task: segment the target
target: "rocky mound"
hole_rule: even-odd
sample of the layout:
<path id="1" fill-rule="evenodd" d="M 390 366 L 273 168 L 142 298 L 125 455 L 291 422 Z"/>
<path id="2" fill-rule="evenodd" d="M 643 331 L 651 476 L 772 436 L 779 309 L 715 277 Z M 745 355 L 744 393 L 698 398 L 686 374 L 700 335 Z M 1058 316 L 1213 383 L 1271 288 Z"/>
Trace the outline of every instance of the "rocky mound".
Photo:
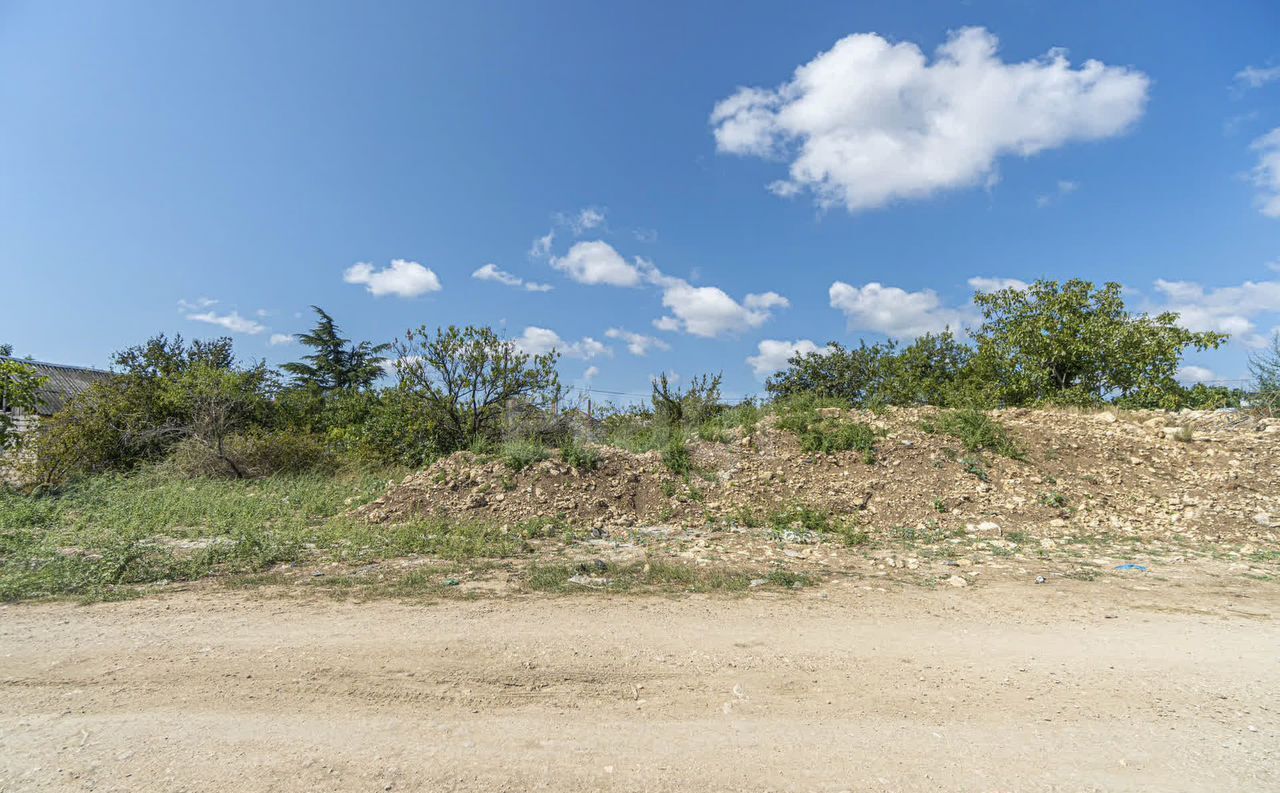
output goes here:
<path id="1" fill-rule="evenodd" d="M 1024 453 L 1024 459 L 966 452 L 956 438 L 925 431 L 936 410 L 842 411 L 843 418 L 867 423 L 881 431 L 874 463 L 867 464 L 861 452 L 803 453 L 795 436 L 765 418 L 751 435 L 738 434 L 726 443 L 694 441 L 689 444 L 695 474 L 681 477 L 667 470 L 658 451 L 636 454 L 601 445 L 599 467 L 582 472 L 555 457 L 515 472 L 499 460 L 487 460 L 458 452 L 407 478 L 358 512 L 366 520 L 392 524 L 430 516 L 513 525 L 535 518 L 561 518 L 576 529 L 658 525 L 700 526 L 767 522 L 804 507 L 871 529 L 930 528 L 986 533 L 1028 532 L 1042 538 L 1087 531 L 1149 537 L 1276 542 L 1280 513 L 1280 419 L 1260 418 L 1239 412 L 1087 412 L 1009 409 L 992 414 L 1009 430 Z"/>

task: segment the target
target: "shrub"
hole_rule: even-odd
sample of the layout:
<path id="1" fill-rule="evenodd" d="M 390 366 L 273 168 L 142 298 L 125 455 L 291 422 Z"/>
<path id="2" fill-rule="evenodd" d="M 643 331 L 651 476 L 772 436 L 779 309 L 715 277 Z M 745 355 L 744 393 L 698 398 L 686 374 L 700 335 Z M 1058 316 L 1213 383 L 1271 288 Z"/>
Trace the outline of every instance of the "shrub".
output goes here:
<path id="1" fill-rule="evenodd" d="M 948 410 L 940 414 L 936 421 L 924 423 L 923 428 L 928 432 L 945 434 L 959 439 L 966 450 L 971 452 L 988 451 L 1015 459 L 1023 459 L 1024 455 L 1018 447 L 1005 427 L 994 420 L 983 411 L 975 409 Z"/>
<path id="2" fill-rule="evenodd" d="M 1013 287 L 975 295 L 974 302 L 983 313 L 983 323 L 973 334 L 977 347 L 975 363 L 980 376 L 992 382 L 1001 403 L 1015 405 L 1046 401 L 1073 404 L 1095 404 L 1109 398 L 1141 396 L 1147 407 L 1173 407 L 1180 389 L 1175 377 L 1185 349 L 1215 349 L 1227 339 L 1226 334 L 1188 331 L 1177 323 L 1177 314 L 1168 312 L 1153 316 L 1127 312 L 1118 283 L 1108 283 L 1099 289 L 1086 280 L 1074 279 L 1064 282 L 1041 280 L 1025 288 Z"/>
<path id="3" fill-rule="evenodd" d="M 673 433 L 662 450 L 662 459 L 665 466 L 674 474 L 682 476 L 688 476 L 692 470 L 691 458 L 683 435 L 679 433 Z"/>
<path id="4" fill-rule="evenodd" d="M 591 446 L 580 443 L 570 437 L 570 440 L 561 446 L 560 452 L 562 460 L 577 470 L 584 472 L 594 471 L 598 468 L 600 460 L 600 454 L 598 450 Z"/>
<path id="5" fill-rule="evenodd" d="M 536 441 L 527 439 L 504 441 L 499 450 L 499 456 L 510 469 L 517 472 L 549 458 L 550 453 L 546 447 Z"/>
<path id="6" fill-rule="evenodd" d="M 318 436 L 304 432 L 255 430 L 246 434 L 229 437 L 225 445 L 225 455 L 233 461 L 243 477 L 256 478 L 277 475 L 335 471 L 336 459 Z M 179 443 L 166 461 L 166 467 L 178 475 L 193 478 L 225 478 L 233 475 L 224 461 L 206 445 L 190 438 Z"/>
<path id="7" fill-rule="evenodd" d="M 971 349 L 958 341 L 949 330 L 938 334 L 926 334 L 901 350 L 895 341 L 872 344 L 861 342 L 857 348 L 847 348 L 834 341 L 822 350 L 793 356 L 788 362 L 788 368 L 770 377 L 766 383 L 767 390 L 777 398 L 809 393 L 841 400 L 846 406 L 873 407 L 889 405 L 958 404 L 966 401 L 968 367 L 972 354 Z"/>
<path id="8" fill-rule="evenodd" d="M 512 341 L 501 339 L 491 328 L 470 326 L 439 329 L 433 334 L 424 326 L 406 333 L 404 339 L 395 344 L 396 368 L 402 390 L 422 401 L 438 424 L 443 451 L 469 447 L 479 439 L 496 437 L 503 412 L 518 403 L 527 404 L 537 409 L 549 406 L 559 393 L 559 381 L 555 366 L 558 356 L 556 352 L 533 356 L 523 352 Z"/>

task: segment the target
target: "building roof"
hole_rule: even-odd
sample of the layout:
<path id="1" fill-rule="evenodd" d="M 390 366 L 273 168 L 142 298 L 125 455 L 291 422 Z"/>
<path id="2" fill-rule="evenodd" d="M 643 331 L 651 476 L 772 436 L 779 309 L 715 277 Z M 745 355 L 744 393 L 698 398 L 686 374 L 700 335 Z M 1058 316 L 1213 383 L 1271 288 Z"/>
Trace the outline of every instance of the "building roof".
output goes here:
<path id="1" fill-rule="evenodd" d="M 88 389 L 93 383 L 107 380 L 114 376 L 109 372 L 97 369 L 0 356 L 0 360 L 11 360 L 32 367 L 46 380 L 37 390 L 37 413 L 41 415 L 51 415 L 61 409 L 71 398 Z"/>

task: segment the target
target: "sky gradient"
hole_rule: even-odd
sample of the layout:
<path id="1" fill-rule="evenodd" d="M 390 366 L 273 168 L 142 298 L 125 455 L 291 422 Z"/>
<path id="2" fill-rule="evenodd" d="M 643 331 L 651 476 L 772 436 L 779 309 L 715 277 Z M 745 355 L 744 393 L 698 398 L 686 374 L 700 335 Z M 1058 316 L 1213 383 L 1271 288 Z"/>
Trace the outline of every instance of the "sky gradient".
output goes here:
<path id="1" fill-rule="evenodd" d="M 1069 276 L 1124 283 L 1134 309 L 1179 309 L 1189 327 L 1232 331 L 1231 344 L 1188 361 L 1187 379 L 1242 379 L 1248 354 L 1280 327 L 1280 5 L 1270 2 L 892 3 L 379 3 L 0 3 L 0 340 L 40 360 L 106 367 L 112 352 L 161 331 L 195 337 L 231 334 L 241 357 L 281 363 L 301 354 L 287 336 L 309 326 L 309 304 L 324 306 L 352 337 L 385 341 L 417 325 L 490 324 L 531 350 L 560 349 L 564 380 L 605 391 L 644 393 L 651 374 L 723 371 L 730 395 L 753 394 L 790 349 L 912 335 L 971 322 L 973 288 Z"/>

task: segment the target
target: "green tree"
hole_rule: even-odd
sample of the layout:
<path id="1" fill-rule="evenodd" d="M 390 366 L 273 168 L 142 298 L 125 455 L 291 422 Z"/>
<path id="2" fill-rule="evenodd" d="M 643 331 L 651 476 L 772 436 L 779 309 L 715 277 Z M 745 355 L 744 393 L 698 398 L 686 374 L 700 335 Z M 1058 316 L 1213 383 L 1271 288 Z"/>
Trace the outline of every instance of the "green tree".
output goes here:
<path id="1" fill-rule="evenodd" d="M 1174 377 L 1186 348 L 1201 350 L 1216 348 L 1226 340 L 1227 334 L 1189 331 L 1177 324 L 1177 313 L 1167 312 L 1154 316 L 1126 311 L 1119 283 L 1107 283 L 1101 288 L 1076 278 L 1062 283 L 1042 279 L 1024 289 L 1010 288 L 975 295 L 974 301 L 983 314 L 983 323 L 973 334 L 977 347 L 974 375 L 992 386 L 997 400 L 1003 404 L 1022 405 L 1043 402 L 1090 404 L 1113 398 L 1141 407 L 1176 407 L 1182 390 Z"/>
<path id="2" fill-rule="evenodd" d="M 303 361 L 284 364 L 281 368 L 295 377 L 298 384 L 319 389 L 323 393 L 353 389 L 365 389 L 374 383 L 383 373 L 381 365 L 385 359 L 381 354 L 392 348 L 390 344 L 374 345 L 366 340 L 355 344 L 343 337 L 333 317 L 314 304 L 312 308 L 319 317 L 312 331 L 295 335 L 300 342 L 314 351 L 303 357 Z"/>
<path id="3" fill-rule="evenodd" d="M 16 449 L 24 438 L 14 429 L 13 413 L 17 411 L 34 412 L 37 407 L 38 396 L 37 392 L 46 380 L 32 367 L 19 361 L 6 358 L 0 360 L 0 454 Z"/>
<path id="4" fill-rule="evenodd" d="M 505 405 L 518 400 L 544 409 L 560 390 L 556 364 L 559 355 L 554 351 L 539 356 L 521 352 L 513 342 L 499 338 L 489 327 L 453 326 L 431 333 L 426 326 L 422 326 L 395 343 L 396 367 L 402 388 L 424 402 L 439 428 L 442 451 L 468 447 L 477 441 L 495 437 Z"/>

